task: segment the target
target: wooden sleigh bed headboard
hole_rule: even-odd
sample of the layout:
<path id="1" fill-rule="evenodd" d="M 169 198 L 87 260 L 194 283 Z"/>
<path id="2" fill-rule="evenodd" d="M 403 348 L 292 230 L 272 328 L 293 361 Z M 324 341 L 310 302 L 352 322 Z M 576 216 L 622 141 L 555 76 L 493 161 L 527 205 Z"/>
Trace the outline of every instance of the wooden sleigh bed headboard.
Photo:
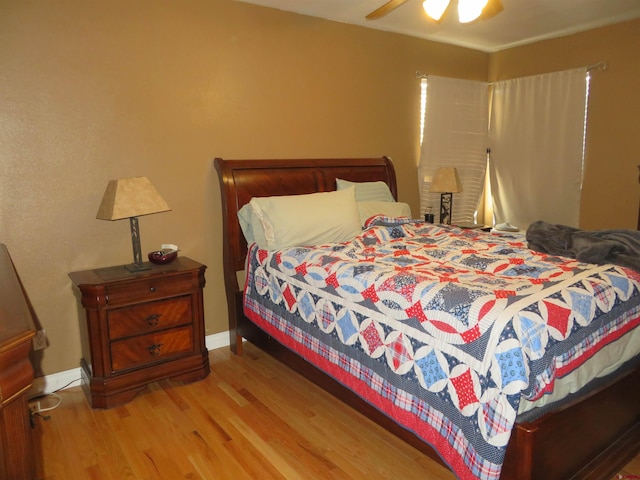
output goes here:
<path id="1" fill-rule="evenodd" d="M 389 157 L 367 159 L 224 160 L 216 157 L 215 164 L 221 187 L 224 234 L 224 274 L 229 317 L 230 348 L 238 354 L 242 353 L 242 338 L 247 339 L 430 457 L 441 462 L 433 449 L 413 433 L 401 427 L 335 380 L 278 343 L 244 316 L 242 293 L 236 273 L 243 270 L 248 247 L 240 229 L 237 213 L 254 196 L 292 195 L 336 190 L 335 178 L 358 182 L 382 180 L 388 184 L 393 195 L 397 198 L 395 171 Z M 637 453 L 640 438 L 640 367 L 636 365 L 605 385 L 591 392 L 589 397 L 572 401 L 532 422 L 516 423 L 509 444 L 501 479 L 521 480 L 578 478 L 609 479 Z M 601 425 L 594 429 L 594 421 Z"/>
<path id="2" fill-rule="evenodd" d="M 223 219 L 225 235 L 224 242 L 225 259 L 233 263 L 228 266 L 236 271 L 243 270 L 247 249 L 247 245 L 238 224 L 237 211 L 254 197 L 304 194 L 336 190 L 336 178 L 352 181 L 383 181 L 388 184 L 395 199 L 397 199 L 397 190 L 395 172 L 391 159 L 387 157 L 379 158 L 263 160 L 224 160 L 220 158 L 215 159 L 215 166 L 218 172 L 223 192 Z"/>

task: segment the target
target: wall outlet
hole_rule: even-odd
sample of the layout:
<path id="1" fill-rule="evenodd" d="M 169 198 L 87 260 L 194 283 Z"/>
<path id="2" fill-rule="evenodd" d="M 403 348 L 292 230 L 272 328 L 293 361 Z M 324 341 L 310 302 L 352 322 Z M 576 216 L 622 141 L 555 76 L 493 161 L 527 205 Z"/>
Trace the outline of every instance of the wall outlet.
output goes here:
<path id="1" fill-rule="evenodd" d="M 41 350 L 46 348 L 48 345 L 46 334 L 45 330 L 38 330 L 32 340 L 33 344 L 33 349 L 37 351 L 37 350 Z"/>
<path id="2" fill-rule="evenodd" d="M 32 415 L 40 411 L 41 408 L 39 400 L 33 400 L 29 402 L 29 409 Z"/>

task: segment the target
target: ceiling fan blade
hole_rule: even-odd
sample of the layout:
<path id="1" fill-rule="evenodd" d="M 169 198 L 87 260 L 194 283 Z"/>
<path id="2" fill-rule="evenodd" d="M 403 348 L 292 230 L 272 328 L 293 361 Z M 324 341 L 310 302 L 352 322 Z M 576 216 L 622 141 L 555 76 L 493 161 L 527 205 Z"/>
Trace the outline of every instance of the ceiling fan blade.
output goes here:
<path id="1" fill-rule="evenodd" d="M 380 18 L 386 15 L 396 8 L 403 4 L 408 0 L 389 0 L 389 1 L 377 9 L 367 15 L 366 18 L 368 20 L 372 20 Z"/>

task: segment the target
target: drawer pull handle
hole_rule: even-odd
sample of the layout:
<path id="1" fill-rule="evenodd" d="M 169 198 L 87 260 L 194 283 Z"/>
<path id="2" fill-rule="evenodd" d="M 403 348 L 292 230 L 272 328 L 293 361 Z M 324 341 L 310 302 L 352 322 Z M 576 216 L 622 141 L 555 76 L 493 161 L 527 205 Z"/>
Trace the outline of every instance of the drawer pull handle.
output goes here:
<path id="1" fill-rule="evenodd" d="M 160 355 L 161 352 L 160 351 L 163 344 L 154 344 L 147 347 L 146 348 L 152 356 L 156 356 Z"/>
<path id="2" fill-rule="evenodd" d="M 145 319 L 149 326 L 154 327 L 158 325 L 160 320 L 161 314 L 154 314 L 150 315 Z"/>
<path id="3" fill-rule="evenodd" d="M 149 288 L 150 293 L 151 292 L 155 292 L 156 290 L 156 288 L 152 286 L 152 287 Z"/>

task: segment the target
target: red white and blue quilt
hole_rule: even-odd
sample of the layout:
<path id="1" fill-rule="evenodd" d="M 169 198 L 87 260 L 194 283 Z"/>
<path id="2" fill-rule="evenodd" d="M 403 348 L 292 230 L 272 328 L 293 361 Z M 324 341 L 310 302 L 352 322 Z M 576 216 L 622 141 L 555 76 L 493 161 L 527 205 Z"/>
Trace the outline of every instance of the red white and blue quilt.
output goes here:
<path id="1" fill-rule="evenodd" d="M 433 446 L 460 479 L 498 479 L 521 397 L 536 399 L 553 389 L 554 381 L 582 364 L 601 349 L 640 324 L 640 274 L 614 265 L 590 265 L 529 250 L 522 235 L 502 235 L 379 216 L 370 219 L 363 233 L 350 242 L 319 247 L 300 247 L 271 252 L 252 245 L 248 254 L 244 314 L 274 338 L 292 349 Z"/>

